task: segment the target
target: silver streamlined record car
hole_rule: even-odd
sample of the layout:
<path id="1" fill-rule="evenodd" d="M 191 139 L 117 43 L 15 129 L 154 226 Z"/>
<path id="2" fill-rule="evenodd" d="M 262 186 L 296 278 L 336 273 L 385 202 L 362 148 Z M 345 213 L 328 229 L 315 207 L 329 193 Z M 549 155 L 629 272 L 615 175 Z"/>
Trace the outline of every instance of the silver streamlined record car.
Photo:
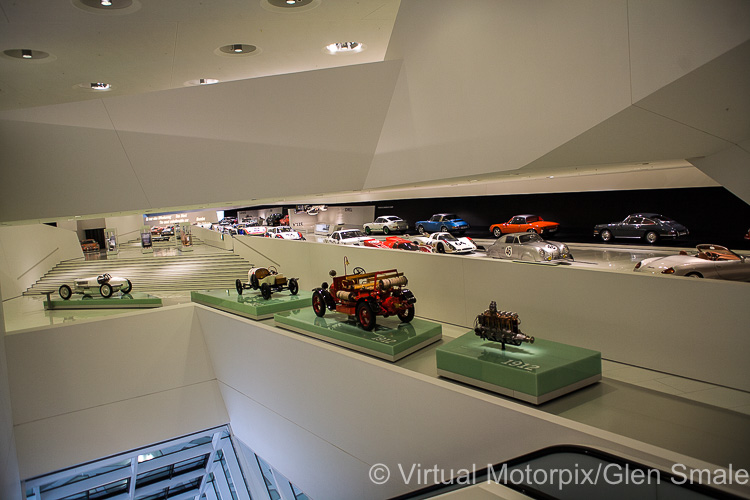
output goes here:
<path id="1" fill-rule="evenodd" d="M 497 258 L 541 262 L 555 262 L 570 261 L 574 260 L 567 246 L 563 243 L 545 240 L 536 233 L 530 232 L 524 233 L 513 233 L 501 236 L 494 244 L 487 249 L 487 255 L 493 258 Z"/>
<path id="2" fill-rule="evenodd" d="M 696 246 L 697 253 L 692 254 L 682 251 L 677 255 L 644 259 L 635 265 L 634 271 L 644 273 L 671 275 L 690 277 L 739 281 L 750 281 L 750 263 L 745 256 L 738 255 L 724 246 L 706 244 Z"/>

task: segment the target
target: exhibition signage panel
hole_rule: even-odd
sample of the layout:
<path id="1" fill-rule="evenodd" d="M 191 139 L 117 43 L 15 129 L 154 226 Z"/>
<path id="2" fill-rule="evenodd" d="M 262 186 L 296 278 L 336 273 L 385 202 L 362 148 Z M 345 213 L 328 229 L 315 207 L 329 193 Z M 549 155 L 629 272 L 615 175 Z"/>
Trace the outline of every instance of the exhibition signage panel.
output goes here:
<path id="1" fill-rule="evenodd" d="M 483 340 L 471 331 L 436 349 L 438 375 L 535 404 L 540 404 L 595 382 L 601 379 L 601 352 L 542 339 L 537 339 L 533 344 L 509 345 L 503 350 L 498 342 Z"/>
<path id="2" fill-rule="evenodd" d="M 256 320 L 271 318 L 276 313 L 293 309 L 303 308 L 311 306 L 312 292 L 300 291 L 296 296 L 287 291 L 273 293 L 270 299 L 266 300 L 262 296 L 260 291 L 249 291 L 240 296 L 234 288 L 224 290 L 191 291 L 191 301 L 196 303 Z"/>
<path id="3" fill-rule="evenodd" d="M 56 301 L 51 298 L 51 294 L 48 294 L 48 299 L 44 301 L 44 310 L 94 309 L 122 309 L 145 308 L 154 308 L 162 306 L 162 299 L 142 292 L 136 292 L 127 294 L 114 294 L 112 297 L 106 298 L 96 295 L 77 295 L 81 298 L 72 298 L 68 300 L 64 300 L 58 297 Z"/>
<path id="4" fill-rule="evenodd" d="M 390 361 L 396 361 L 425 346 L 442 339 L 442 328 L 440 324 L 415 318 L 410 323 L 403 323 L 396 317 L 385 318 L 378 316 L 376 325 L 373 331 L 365 331 L 354 319 L 350 320 L 346 314 L 332 312 L 323 317 L 318 317 L 311 307 L 277 314 L 273 317 L 277 326 L 374 356 Z"/>

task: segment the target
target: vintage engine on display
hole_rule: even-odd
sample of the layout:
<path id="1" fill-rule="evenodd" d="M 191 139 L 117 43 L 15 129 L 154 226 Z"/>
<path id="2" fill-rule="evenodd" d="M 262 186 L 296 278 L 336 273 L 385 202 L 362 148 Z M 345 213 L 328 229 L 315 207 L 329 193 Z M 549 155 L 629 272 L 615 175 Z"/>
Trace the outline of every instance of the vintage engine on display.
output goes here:
<path id="1" fill-rule="evenodd" d="M 506 311 L 498 311 L 496 301 L 491 301 L 488 309 L 478 315 L 475 320 L 474 329 L 475 333 L 483 339 L 501 343 L 503 351 L 506 344 L 520 346 L 523 342 L 534 343 L 534 337 L 523 334 L 519 329 L 520 321 L 517 313 Z"/>

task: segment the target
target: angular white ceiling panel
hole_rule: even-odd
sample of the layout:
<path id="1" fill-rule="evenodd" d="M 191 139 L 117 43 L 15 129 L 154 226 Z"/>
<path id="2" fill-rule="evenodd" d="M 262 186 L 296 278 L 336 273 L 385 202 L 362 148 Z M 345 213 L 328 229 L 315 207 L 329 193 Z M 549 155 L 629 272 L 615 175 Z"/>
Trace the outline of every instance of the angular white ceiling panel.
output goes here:
<path id="1" fill-rule="evenodd" d="M 0 185 L 0 217 L 2 221 L 8 221 L 56 217 L 69 217 L 94 213 L 115 212 L 150 205 L 114 130 L 97 128 L 0 119 L 0 150 L 2 154 L 2 169 Z"/>
<path id="2" fill-rule="evenodd" d="M 632 71 L 633 103 L 715 58 L 750 38 L 750 3 L 745 0 L 628 0 L 628 17 Z"/>
<path id="3" fill-rule="evenodd" d="M 700 158 L 690 159 L 692 163 L 706 174 L 723 185 L 734 194 L 750 204 L 750 139 L 737 146 L 733 146 L 710 156 Z"/>
<path id="4" fill-rule="evenodd" d="M 6 221 L 134 210 L 150 210 L 164 207 L 244 201 L 263 198 L 363 188 L 401 63 L 391 61 L 171 90 L 78 103 L 10 111 L 0 115 L 0 145 L 6 166 L 0 190 L 2 219 Z"/>
<path id="5" fill-rule="evenodd" d="M 567 2 L 488 1 L 467 3 L 444 0 L 411 0 L 401 4 L 386 59 L 404 59 L 404 65 L 372 168 L 366 184 L 367 188 L 516 169 L 536 159 L 630 105 L 627 18 L 626 2 L 575 1 Z"/>
<path id="6" fill-rule="evenodd" d="M 640 163 L 698 156 L 722 150 L 730 146 L 728 142 L 657 114 L 632 106 L 520 169 L 518 173 L 532 173 L 537 170 L 617 163 Z"/>
<path id="7" fill-rule="evenodd" d="M 730 142 L 737 144 L 750 138 L 750 40 L 740 45 L 637 102 L 635 105 Z"/>

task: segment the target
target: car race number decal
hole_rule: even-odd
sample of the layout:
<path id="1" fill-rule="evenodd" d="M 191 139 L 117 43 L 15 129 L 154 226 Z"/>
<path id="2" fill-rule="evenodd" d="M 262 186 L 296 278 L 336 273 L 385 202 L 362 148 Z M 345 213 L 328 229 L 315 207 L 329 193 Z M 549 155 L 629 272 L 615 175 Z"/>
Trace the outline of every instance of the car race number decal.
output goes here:
<path id="1" fill-rule="evenodd" d="M 510 246 L 506 246 L 505 250 L 505 254 L 509 257 L 513 256 L 512 255 L 512 247 Z"/>

